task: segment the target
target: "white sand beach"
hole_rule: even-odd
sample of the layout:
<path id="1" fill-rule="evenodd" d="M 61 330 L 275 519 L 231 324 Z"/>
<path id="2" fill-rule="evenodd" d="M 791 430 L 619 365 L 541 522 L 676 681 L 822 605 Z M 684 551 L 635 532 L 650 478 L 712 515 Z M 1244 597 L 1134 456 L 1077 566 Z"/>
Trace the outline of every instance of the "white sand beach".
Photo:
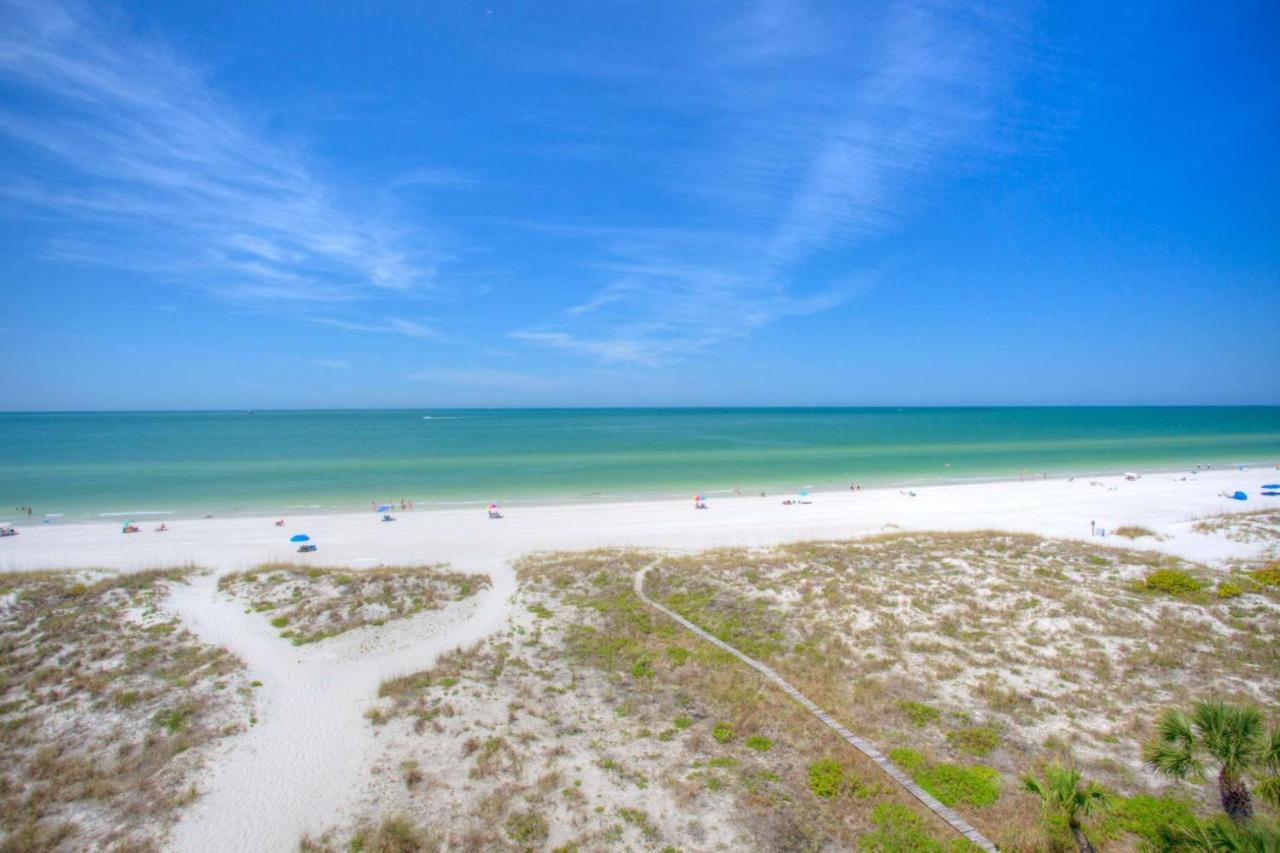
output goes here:
<path id="1" fill-rule="evenodd" d="M 1113 477 L 921 487 L 912 495 L 894 488 L 812 494 L 809 504 L 783 505 L 789 494 L 716 499 L 703 511 L 685 501 L 521 506 L 495 521 L 476 509 L 397 513 L 394 523 L 372 513 L 287 518 L 282 529 L 270 517 L 169 520 L 166 533 L 147 522 L 138 534 L 122 535 L 115 522 L 26 526 L 0 544 L 0 570 L 85 568 L 136 570 L 191 564 L 213 571 L 175 592 L 165 606 L 202 640 L 230 649 L 247 664 L 249 677 L 262 681 L 255 726 L 217 752 L 200 781 L 201 796 L 184 813 L 170 840 L 173 850 L 291 850 L 304 832 L 316 832 L 351 814 L 376 750 L 377 733 L 360 720 L 383 678 L 428 667 L 442 651 L 481 639 L 505 626 L 516 581 L 510 562 L 531 552 L 621 546 L 688 550 L 858 536 L 892 530 L 1008 530 L 1062 538 L 1091 539 L 1091 524 L 1106 531 L 1120 525 L 1145 525 L 1161 537 L 1134 541 L 1094 537 L 1092 543 L 1163 550 L 1209 566 L 1254 552 L 1249 544 L 1191 533 L 1194 519 L 1280 505 L 1280 499 L 1257 497 L 1259 485 L 1277 478 L 1274 468 L 1148 475 L 1134 481 Z M 216 592 L 216 576 L 273 560 L 355 568 L 446 562 L 455 571 L 490 575 L 493 587 L 460 602 L 371 630 L 356 630 L 323 643 L 296 647 L 281 642 L 265 620 Z M 298 555 L 288 536 L 304 531 L 319 550 Z M 1247 502 L 1220 497 L 1239 488 L 1251 496 Z"/>

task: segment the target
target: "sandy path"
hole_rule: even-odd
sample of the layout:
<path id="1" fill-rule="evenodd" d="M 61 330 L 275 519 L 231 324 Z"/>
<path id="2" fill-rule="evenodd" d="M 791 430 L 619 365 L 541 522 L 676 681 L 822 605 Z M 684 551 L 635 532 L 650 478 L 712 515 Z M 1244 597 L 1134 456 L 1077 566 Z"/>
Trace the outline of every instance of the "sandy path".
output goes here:
<path id="1" fill-rule="evenodd" d="M 285 851 L 295 849 L 300 836 L 336 823 L 367 777 L 376 749 L 376 730 L 363 718 L 384 678 L 428 667 L 441 652 L 482 639 L 505 624 L 516 579 L 508 565 L 485 566 L 494 581 L 493 588 L 445 608 L 373 629 L 360 629 L 314 645 L 295 647 L 279 637 L 260 613 L 245 613 L 243 606 L 216 591 L 216 579 L 209 575 L 176 590 L 166 605 L 206 641 L 226 646 L 248 663 L 249 677 L 264 682 L 258 693 L 257 721 L 245 736 L 235 739 L 201 783 L 203 794 L 184 815 L 171 837 L 172 848 L 185 851 Z"/>

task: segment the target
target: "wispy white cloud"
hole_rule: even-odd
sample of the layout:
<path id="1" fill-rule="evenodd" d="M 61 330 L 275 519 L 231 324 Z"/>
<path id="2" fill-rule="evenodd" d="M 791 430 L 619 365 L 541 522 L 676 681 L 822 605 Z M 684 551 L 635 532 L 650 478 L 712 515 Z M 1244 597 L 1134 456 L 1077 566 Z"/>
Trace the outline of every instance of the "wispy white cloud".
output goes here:
<path id="1" fill-rule="evenodd" d="M 350 362 L 343 359 L 317 358 L 306 360 L 306 363 L 312 366 L 332 370 L 347 370 L 351 368 Z"/>
<path id="2" fill-rule="evenodd" d="M 440 332 L 423 324 L 401 318 L 388 317 L 378 321 L 361 322 L 329 317 L 308 317 L 309 322 L 345 330 L 383 334 L 393 334 L 413 338 L 444 338 Z"/>
<path id="3" fill-rule="evenodd" d="M 35 156 L 0 166 L 0 194 L 11 203 L 83 224 L 79 259 L 142 269 L 244 301 L 328 301 L 411 291 L 430 282 L 433 264 L 420 248 L 427 240 L 395 220 L 352 201 L 357 193 L 326 177 L 300 149 L 274 140 L 217 93 L 206 74 L 159 41 L 131 32 L 125 22 L 77 0 L 3 0 L 0 4 L 0 90 L 10 93 L 0 111 L 0 132 Z"/>
<path id="4" fill-rule="evenodd" d="M 716 229 L 673 229 L 640 222 L 633 228 L 565 229 L 592 248 L 585 269 L 595 291 L 540 327 L 518 330 L 513 339 L 606 362 L 667 363 L 750 334 L 780 320 L 834 308 L 868 287 L 878 274 L 864 262 L 835 279 L 814 276 L 812 262 L 890 233 L 922 206 L 934 186 L 963 165 L 963 158 L 984 156 L 996 102 L 1003 91 L 1016 44 L 1017 22 L 968 4 L 903 2 L 857 10 L 842 5 L 825 13 L 805 3 L 760 0 L 706 36 L 710 50 L 695 50 L 684 68 L 683 96 L 697 100 L 710 131 L 704 143 L 688 150 L 672 181 L 706 208 Z"/>

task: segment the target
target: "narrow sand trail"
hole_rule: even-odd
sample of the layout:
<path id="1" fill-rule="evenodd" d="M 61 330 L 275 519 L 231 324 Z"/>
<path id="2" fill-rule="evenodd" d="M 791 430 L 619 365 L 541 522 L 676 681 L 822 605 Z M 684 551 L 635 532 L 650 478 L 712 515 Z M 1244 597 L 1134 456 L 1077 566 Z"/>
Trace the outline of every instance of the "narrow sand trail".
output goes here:
<path id="1" fill-rule="evenodd" d="M 189 586 L 176 586 L 166 606 L 205 641 L 227 647 L 247 663 L 250 678 L 263 682 L 256 695 L 256 722 L 217 757 L 203 781 L 201 797 L 186 811 L 170 838 L 170 848 L 183 851 L 293 851 L 303 833 L 320 830 L 342 819 L 376 754 L 376 730 L 363 718 L 383 679 L 429 667 L 442 652 L 478 641 L 505 625 L 516 576 L 507 564 L 499 562 L 464 570 L 489 574 L 494 585 L 464 601 L 377 628 L 360 629 L 310 646 L 296 647 L 279 637 L 260 613 L 245 613 L 243 605 L 218 592 L 214 575 L 199 578 Z"/>

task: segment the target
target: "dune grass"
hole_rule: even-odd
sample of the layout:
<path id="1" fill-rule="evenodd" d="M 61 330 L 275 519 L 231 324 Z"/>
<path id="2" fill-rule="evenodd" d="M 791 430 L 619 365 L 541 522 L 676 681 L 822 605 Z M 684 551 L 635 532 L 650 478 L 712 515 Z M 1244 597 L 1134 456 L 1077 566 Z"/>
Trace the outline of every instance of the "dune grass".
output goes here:
<path id="1" fill-rule="evenodd" d="M 191 781 L 207 749 L 218 740 L 246 728 L 252 701 L 241 663 L 226 650 L 202 644 L 157 607 L 171 584 L 183 582 L 190 568 L 107 576 L 97 573 L 45 572 L 0 575 L 0 746 L 5 761 L 0 762 L 0 849 L 32 851 L 63 849 L 154 849 L 178 810 L 198 794 Z"/>
<path id="2" fill-rule="evenodd" d="M 272 626 L 281 630 L 280 636 L 296 645 L 313 643 L 365 626 L 378 626 L 463 599 L 491 585 L 488 576 L 449 572 L 442 566 L 402 566 L 363 570 L 315 567 L 286 563 L 270 563 L 245 572 L 228 573 L 219 578 L 218 589 L 244 602 L 248 609 L 266 614 Z"/>

